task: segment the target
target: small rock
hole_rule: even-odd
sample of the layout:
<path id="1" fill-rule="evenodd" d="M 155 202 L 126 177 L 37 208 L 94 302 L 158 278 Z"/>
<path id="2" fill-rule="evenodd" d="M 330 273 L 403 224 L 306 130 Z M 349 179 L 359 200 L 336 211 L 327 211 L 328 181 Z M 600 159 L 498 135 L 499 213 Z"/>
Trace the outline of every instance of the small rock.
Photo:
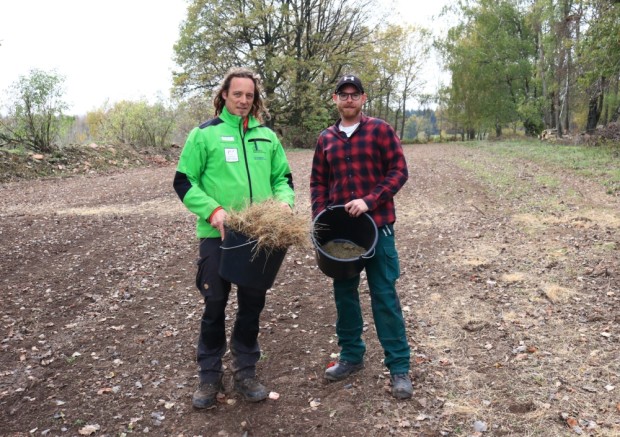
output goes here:
<path id="1" fill-rule="evenodd" d="M 475 421 L 473 426 L 474 426 L 475 433 L 476 432 L 486 432 L 487 430 L 487 425 L 485 422 L 481 421 Z"/>
<path id="2" fill-rule="evenodd" d="M 161 412 L 153 412 L 152 414 L 151 412 L 151 417 L 156 420 L 158 421 L 162 421 L 165 419 L 165 415 Z"/>

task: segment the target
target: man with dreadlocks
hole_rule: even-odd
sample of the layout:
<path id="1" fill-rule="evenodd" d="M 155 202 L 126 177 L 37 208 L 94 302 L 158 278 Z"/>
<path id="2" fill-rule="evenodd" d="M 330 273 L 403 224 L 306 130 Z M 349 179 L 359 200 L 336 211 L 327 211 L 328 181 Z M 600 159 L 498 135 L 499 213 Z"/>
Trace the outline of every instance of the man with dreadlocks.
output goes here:
<path id="1" fill-rule="evenodd" d="M 290 211 L 294 202 L 294 195 L 291 170 L 281 144 L 274 132 L 261 124 L 262 118 L 268 114 L 262 99 L 259 77 L 249 69 L 232 69 L 224 79 L 214 98 L 215 117 L 190 132 L 180 157 L 174 181 L 174 188 L 184 205 L 197 216 L 196 234 L 200 241 L 196 284 L 205 302 L 197 348 L 197 361 L 199 368 L 199 385 L 192 398 L 193 406 L 197 408 L 210 408 L 216 406 L 216 395 L 224 390 L 222 381 L 223 373 L 222 359 L 226 351 L 225 312 L 232 284 L 220 277 L 218 272 L 227 211 L 240 210 L 250 204 L 274 198 Z M 269 396 L 267 390 L 256 378 L 256 364 L 261 354 L 258 342 L 259 318 L 265 304 L 266 290 L 237 285 L 238 308 L 230 341 L 234 387 L 247 401 L 258 402 Z"/>

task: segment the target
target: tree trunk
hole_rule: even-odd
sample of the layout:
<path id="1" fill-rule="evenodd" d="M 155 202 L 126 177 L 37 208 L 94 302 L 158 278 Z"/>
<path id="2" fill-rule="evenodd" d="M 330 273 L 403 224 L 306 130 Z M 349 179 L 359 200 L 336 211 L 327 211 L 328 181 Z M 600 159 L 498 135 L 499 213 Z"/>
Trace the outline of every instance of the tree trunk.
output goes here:
<path id="1" fill-rule="evenodd" d="M 406 117 L 406 93 L 403 93 L 403 101 L 402 110 L 401 129 L 401 138 L 404 138 L 405 121 Z"/>
<path id="2" fill-rule="evenodd" d="M 591 97 L 589 101 L 588 108 L 588 115 L 587 119 L 586 132 L 591 134 L 595 131 L 599 121 L 601 115 L 603 102 L 603 96 L 601 92 L 599 94 Z"/>
<path id="3" fill-rule="evenodd" d="M 620 104 L 616 103 L 616 106 L 610 110 L 611 114 L 610 119 L 609 117 L 609 122 L 617 122 L 620 116 Z M 615 79 L 614 93 L 614 97 L 615 97 L 613 101 L 618 102 L 618 100 L 620 81 L 620 80 Z"/>
<path id="4" fill-rule="evenodd" d="M 557 135 L 559 139 L 560 138 L 562 137 L 562 126 L 561 113 L 562 103 L 560 100 L 559 96 L 559 92 L 555 92 L 557 93 L 554 93 L 554 120 L 557 131 Z"/>
<path id="5" fill-rule="evenodd" d="M 566 88 L 564 104 L 564 132 L 569 133 L 570 131 L 570 118 L 569 116 L 570 108 L 569 104 L 570 100 L 569 98 L 570 94 L 570 89 L 568 76 L 569 72 L 567 70 Z"/>
<path id="6" fill-rule="evenodd" d="M 394 129 L 398 137 L 402 139 L 403 137 L 403 133 L 401 130 L 399 134 L 398 124 L 400 112 L 400 105 L 395 113 Z"/>

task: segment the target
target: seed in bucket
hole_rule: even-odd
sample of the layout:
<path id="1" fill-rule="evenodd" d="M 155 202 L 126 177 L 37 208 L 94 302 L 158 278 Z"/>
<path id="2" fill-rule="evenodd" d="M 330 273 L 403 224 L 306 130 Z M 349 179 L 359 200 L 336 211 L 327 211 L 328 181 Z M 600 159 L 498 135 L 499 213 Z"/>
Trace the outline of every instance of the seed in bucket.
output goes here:
<path id="1" fill-rule="evenodd" d="M 348 259 L 357 258 L 363 255 L 366 251 L 363 247 L 359 246 L 354 243 L 350 241 L 342 241 L 332 240 L 323 245 L 322 248 L 324 252 L 333 257 L 339 259 Z"/>

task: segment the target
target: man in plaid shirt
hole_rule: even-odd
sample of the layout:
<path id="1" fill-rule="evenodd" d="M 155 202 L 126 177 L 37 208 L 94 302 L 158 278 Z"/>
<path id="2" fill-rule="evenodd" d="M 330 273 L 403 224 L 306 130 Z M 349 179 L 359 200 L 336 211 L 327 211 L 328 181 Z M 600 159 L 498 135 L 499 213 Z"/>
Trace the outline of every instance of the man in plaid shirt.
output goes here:
<path id="1" fill-rule="evenodd" d="M 313 218 L 330 205 L 344 205 L 347 212 L 355 217 L 367 212 L 374 220 L 379 230 L 378 240 L 373 257 L 369 259 L 365 267 L 370 291 L 372 311 L 377 334 L 384 351 L 384 363 L 391 373 L 392 393 L 396 399 L 406 399 L 412 396 L 412 385 L 408 374 L 410 367 L 410 353 L 402 311 L 395 284 L 400 274 L 399 262 L 394 239 L 395 210 L 393 197 L 408 180 L 408 170 L 399 139 L 390 125 L 382 120 L 366 116 L 362 112 L 362 107 L 367 100 L 362 83 L 358 77 L 346 74 L 339 81 L 332 97 L 340 114 L 340 119 L 319 135 L 314 155 L 310 183 Z M 325 379 L 332 381 L 341 380 L 363 368 L 363 358 L 366 348 L 362 338 L 363 322 L 358 289 L 360 279 L 359 275 L 350 279 L 334 279 L 333 284 L 337 313 L 336 330 L 341 350 L 339 360 L 325 370 Z"/>

